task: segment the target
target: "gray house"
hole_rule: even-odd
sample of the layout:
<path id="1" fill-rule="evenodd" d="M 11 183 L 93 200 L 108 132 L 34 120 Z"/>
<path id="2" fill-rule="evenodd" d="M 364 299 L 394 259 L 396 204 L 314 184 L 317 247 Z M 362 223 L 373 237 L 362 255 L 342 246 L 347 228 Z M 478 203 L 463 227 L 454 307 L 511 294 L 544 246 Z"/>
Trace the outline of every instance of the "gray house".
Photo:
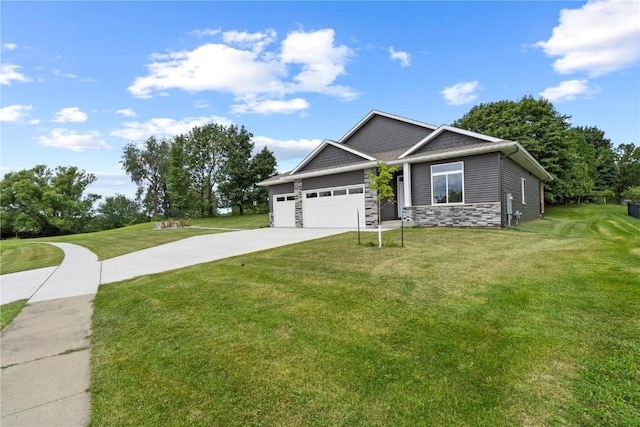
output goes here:
<path id="1" fill-rule="evenodd" d="M 269 189 L 270 226 L 275 227 L 376 227 L 379 216 L 382 221 L 403 219 L 406 225 L 481 227 L 498 227 L 506 225 L 517 219 L 528 220 L 540 217 L 544 211 L 543 198 L 543 182 L 551 178 L 542 166 L 517 142 L 504 140 L 448 126 L 433 126 L 429 124 L 373 110 L 338 141 L 325 140 L 292 171 L 275 176 L 260 183 Z M 397 203 L 387 205 L 378 212 L 374 191 L 370 190 L 367 180 L 367 172 L 376 170 L 377 161 L 399 167 L 392 182 Z"/>

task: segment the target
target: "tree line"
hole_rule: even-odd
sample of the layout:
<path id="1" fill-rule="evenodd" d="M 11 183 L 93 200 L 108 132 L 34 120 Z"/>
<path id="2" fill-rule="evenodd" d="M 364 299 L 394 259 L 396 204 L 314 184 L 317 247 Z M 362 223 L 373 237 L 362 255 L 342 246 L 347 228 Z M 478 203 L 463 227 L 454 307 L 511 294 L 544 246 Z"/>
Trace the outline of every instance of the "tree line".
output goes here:
<path id="1" fill-rule="evenodd" d="M 70 234 L 110 229 L 147 221 L 153 218 L 200 217 L 217 215 L 222 208 L 238 214 L 267 212 L 268 208 L 268 192 L 256 183 L 275 175 L 277 163 L 273 153 L 265 147 L 254 155 L 253 135 L 243 127 L 210 124 L 202 127 L 195 127 L 189 132 L 171 139 L 150 137 L 139 146 L 133 143 L 124 146 L 121 164 L 129 177 L 138 187 L 135 201 L 120 194 L 104 198 L 94 193 L 85 194 L 88 186 L 96 181 L 96 176 L 74 166 L 50 168 L 44 165 L 6 174 L 0 184 L 0 234 L 2 238 L 48 236 Z"/>
<path id="2" fill-rule="evenodd" d="M 150 137 L 140 146 L 131 143 L 124 147 L 122 162 L 123 168 L 137 186 L 137 199 L 140 200 L 147 215 L 151 217 L 206 217 L 216 215 L 220 209 L 226 209 L 238 214 L 267 212 L 268 208 L 267 189 L 256 186 L 259 182 L 276 174 L 277 163 L 273 153 L 265 147 L 254 155 L 253 135 L 243 127 L 210 124 L 202 127 L 195 127 L 189 132 L 171 139 Z"/>
<path id="3" fill-rule="evenodd" d="M 552 103 L 543 98 L 536 99 L 531 96 L 526 96 L 518 101 L 499 101 L 475 106 L 461 118 L 455 121 L 452 125 L 459 128 L 507 140 L 519 141 L 554 178 L 545 183 L 545 201 L 550 204 L 562 204 L 586 201 L 616 201 L 626 197 L 632 199 L 640 184 L 640 146 L 636 147 L 633 143 L 624 143 L 615 148 L 603 131 L 594 126 L 570 126 L 570 116 L 561 114 L 556 110 Z"/>

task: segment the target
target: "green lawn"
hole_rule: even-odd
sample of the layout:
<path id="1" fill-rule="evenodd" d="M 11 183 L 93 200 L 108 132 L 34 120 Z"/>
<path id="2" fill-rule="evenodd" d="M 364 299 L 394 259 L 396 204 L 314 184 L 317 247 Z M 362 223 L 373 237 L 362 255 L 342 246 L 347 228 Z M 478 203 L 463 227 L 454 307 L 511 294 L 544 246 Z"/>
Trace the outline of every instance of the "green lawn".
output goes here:
<path id="1" fill-rule="evenodd" d="M 9 239 L 0 241 L 0 274 L 7 274 L 34 269 L 59 265 L 62 261 L 64 257 L 64 252 L 55 246 L 39 243 L 34 243 L 34 240 Z"/>
<path id="2" fill-rule="evenodd" d="M 58 265 L 62 262 L 63 252 L 54 246 L 34 243 L 43 241 L 72 243 L 86 247 L 98 255 L 99 259 L 103 260 L 150 247 L 178 240 L 197 235 L 217 233 L 225 231 L 205 228 L 187 228 L 158 230 L 154 230 L 155 221 L 111 230 L 92 233 L 34 239 L 12 239 L 0 241 L 0 274 L 5 274 L 39 268 Z M 227 228 L 234 229 L 248 229 L 268 227 L 268 215 L 264 214 L 257 215 L 228 216 L 194 219 L 191 224 L 198 227 Z"/>
<path id="3" fill-rule="evenodd" d="M 92 425 L 300 425 L 406 425 L 455 426 L 570 425 L 640 425 L 640 221 L 627 216 L 620 205 L 548 209 L 548 219 L 522 225 L 531 232 L 504 230 L 405 229 L 405 248 L 358 246 L 355 232 L 104 286 L 95 298 L 92 340 Z M 386 241 L 400 243 L 399 230 L 385 233 Z M 364 242 L 377 239 L 375 233 L 363 233 Z"/>

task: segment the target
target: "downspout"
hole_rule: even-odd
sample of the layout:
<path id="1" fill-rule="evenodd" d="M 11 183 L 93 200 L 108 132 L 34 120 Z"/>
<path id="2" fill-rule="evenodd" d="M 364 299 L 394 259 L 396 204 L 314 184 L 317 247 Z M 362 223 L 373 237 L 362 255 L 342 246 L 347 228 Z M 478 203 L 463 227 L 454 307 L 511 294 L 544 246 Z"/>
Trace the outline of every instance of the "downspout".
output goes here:
<path id="1" fill-rule="evenodd" d="M 505 227 L 506 225 L 504 221 L 506 216 L 505 208 L 504 203 L 504 191 L 503 168 L 503 160 L 519 152 L 519 148 L 516 144 L 515 151 L 507 154 L 502 154 L 499 159 L 500 159 L 499 164 L 500 189 L 501 211 L 501 227 Z"/>

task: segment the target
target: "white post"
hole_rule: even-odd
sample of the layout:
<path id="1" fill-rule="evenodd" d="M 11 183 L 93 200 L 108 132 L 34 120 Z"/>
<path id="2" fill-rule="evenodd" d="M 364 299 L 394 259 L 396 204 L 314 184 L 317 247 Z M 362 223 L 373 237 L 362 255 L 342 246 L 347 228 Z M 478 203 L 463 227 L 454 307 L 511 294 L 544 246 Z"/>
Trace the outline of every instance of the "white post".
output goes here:
<path id="1" fill-rule="evenodd" d="M 378 232 L 379 248 L 383 247 L 382 246 L 381 229 L 381 225 L 379 222 L 378 227 Z"/>

